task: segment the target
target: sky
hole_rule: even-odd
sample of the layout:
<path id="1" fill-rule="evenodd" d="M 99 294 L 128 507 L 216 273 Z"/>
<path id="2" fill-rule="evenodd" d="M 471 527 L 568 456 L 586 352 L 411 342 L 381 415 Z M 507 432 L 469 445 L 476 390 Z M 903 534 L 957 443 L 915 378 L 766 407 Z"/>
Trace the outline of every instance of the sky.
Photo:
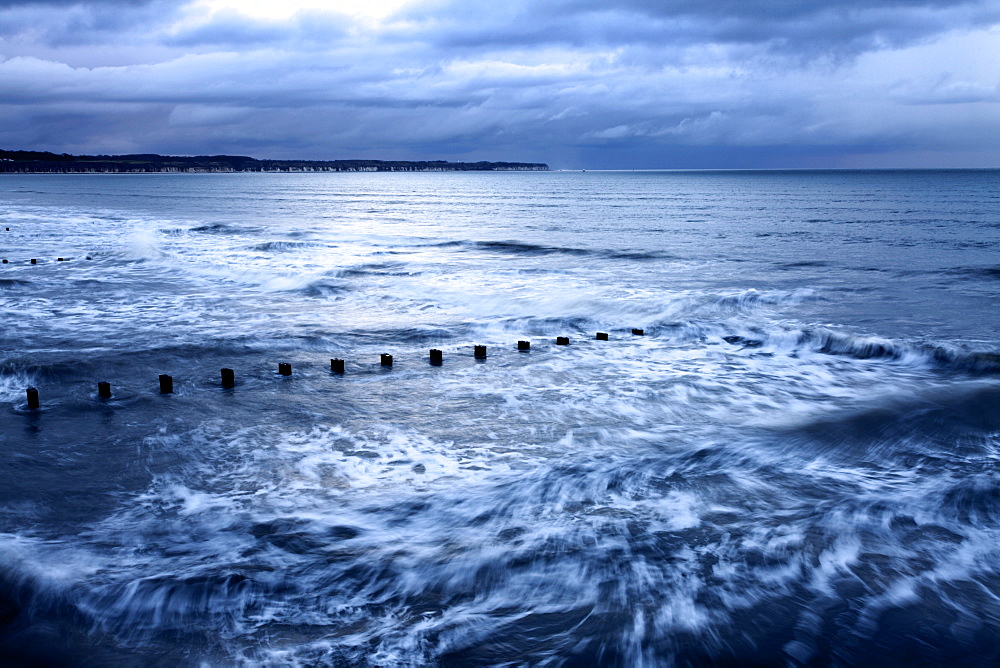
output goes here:
<path id="1" fill-rule="evenodd" d="M 557 169 L 1000 167 L 1000 0 L 103 0 L 0 0 L 0 148 L 91 154 L 152 153 L 183 155 L 231 154 L 280 159 L 493 160 L 544 162 Z"/>

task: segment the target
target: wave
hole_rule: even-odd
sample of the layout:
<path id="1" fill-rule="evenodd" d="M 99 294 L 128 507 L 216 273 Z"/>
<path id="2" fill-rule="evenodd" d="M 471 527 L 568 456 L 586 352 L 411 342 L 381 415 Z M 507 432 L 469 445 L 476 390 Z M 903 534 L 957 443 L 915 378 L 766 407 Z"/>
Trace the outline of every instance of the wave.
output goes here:
<path id="1" fill-rule="evenodd" d="M 842 334 L 827 330 L 815 333 L 811 332 L 804 332 L 801 339 L 803 343 L 814 345 L 817 352 L 832 355 L 843 355 L 863 360 L 872 359 L 890 359 L 894 360 L 902 358 L 904 354 L 913 350 L 911 347 L 884 339 L 846 334 Z"/>
<path id="2" fill-rule="evenodd" d="M 748 656 L 780 665 L 794 655 L 858 665 L 880 654 L 865 644 L 867 615 L 893 627 L 875 639 L 892 649 L 913 636 L 901 622 L 877 618 L 907 613 L 907 588 L 995 579 L 996 474 L 943 476 L 899 475 L 889 481 L 859 475 L 854 460 L 841 468 L 845 482 L 820 465 L 803 471 L 799 459 L 761 445 L 745 432 L 707 443 L 690 427 L 675 438 L 625 429 L 575 441 L 571 433 L 538 454 L 510 439 L 453 442 L 387 426 L 290 428 L 267 424 L 231 432 L 221 424 L 150 436 L 144 447 L 171 458 L 171 468 L 105 520 L 88 528 L 85 547 L 72 535 L 58 545 L 34 545 L 26 551 L 41 575 L 0 551 L 6 572 L 30 589 L 3 588 L 17 618 L 86 630 L 88 655 L 104 637 L 120 648 L 186 647 L 194 658 L 212 664 L 429 665 L 500 665 L 515 659 L 530 664 L 630 665 L 723 664 Z M 907 438 L 909 421 L 935 402 L 927 398 L 890 405 L 884 417 L 842 416 L 799 432 L 844 442 L 826 424 L 859 440 L 870 451 L 884 437 Z M 980 381 L 953 395 L 942 394 L 941 416 L 962 409 L 938 434 L 978 413 L 984 421 L 966 430 L 974 434 L 995 430 L 999 388 Z M 959 593 L 954 604 L 993 616 L 996 601 Z M 63 559 L 58 550 L 75 551 L 89 568 L 66 567 L 61 581 L 49 574 Z M 939 617 L 925 622 L 944 635 L 954 628 Z M 830 636 L 852 640 L 834 651 L 822 644 Z M 930 414 L 917 430 L 933 429 L 937 416 Z M 970 520 L 953 526 L 944 521 L 949 515 Z"/>
<path id="3" fill-rule="evenodd" d="M 9 368 L 9 365 L 3 365 L 8 368 L 0 370 L 0 401 L 12 403 L 16 404 L 20 402 L 25 402 L 25 392 L 26 388 L 31 387 L 37 384 L 36 375 L 28 369 L 19 368 L 21 369 Z"/>
<path id="4" fill-rule="evenodd" d="M 87 376 L 93 368 L 92 364 L 84 362 L 65 363 L 55 362 L 47 364 L 35 364 L 16 359 L 9 359 L 0 363 L 0 401 L 20 402 L 25 400 L 25 389 L 40 383 L 49 383 L 56 384 Z"/>
<path id="5" fill-rule="evenodd" d="M 162 258 L 169 257 L 169 254 L 161 249 L 155 232 L 147 229 L 135 229 L 127 238 L 125 244 L 125 257 L 130 260 L 141 261 L 157 260 Z"/>
<path id="6" fill-rule="evenodd" d="M 919 464 L 929 473 L 939 474 L 944 457 L 959 456 L 971 462 L 992 455 L 997 446 L 989 438 L 1000 429 L 1000 386 L 993 382 L 973 380 L 952 385 L 946 390 L 937 388 L 889 397 L 870 398 L 862 408 L 824 416 L 793 428 L 791 432 L 805 438 L 808 442 L 804 449 L 812 456 L 818 454 L 856 457 L 850 464 L 865 463 L 870 466 L 903 466 L 907 469 Z M 1000 496 L 996 501 L 1000 509 Z"/>
<path id="7" fill-rule="evenodd" d="M 825 330 L 803 330 L 798 341 L 822 354 L 846 356 L 861 360 L 912 360 L 943 369 L 976 373 L 1000 373 L 1000 353 L 989 351 L 964 351 L 932 344 L 914 344 L 876 337 L 847 334 Z"/>
<path id="8" fill-rule="evenodd" d="M 990 266 L 986 267 L 956 267 L 945 270 L 945 273 L 971 279 L 982 280 L 980 279 L 995 280 L 1000 280 L 1000 266 Z"/>
<path id="9" fill-rule="evenodd" d="M 19 666 L 38 665 L 72 665 L 78 662 L 82 652 L 92 653 L 91 647 L 84 651 L 80 645 L 88 644 L 81 631 L 88 626 L 88 621 L 76 609 L 69 597 L 54 584 L 37 575 L 15 571 L 6 563 L 0 574 L 0 654 L 5 665 Z"/>
<path id="10" fill-rule="evenodd" d="M 206 625 L 219 631 L 231 630 L 235 618 L 245 615 L 246 609 L 256 597 L 253 589 L 260 589 L 248 575 L 223 568 L 209 567 L 204 574 L 171 574 L 146 577 L 123 584 L 102 587 L 81 603 L 81 608 L 90 612 L 100 625 L 128 636 L 131 641 L 170 634 L 200 634 L 196 626 Z"/>
<path id="11" fill-rule="evenodd" d="M 942 511 L 954 517 L 958 522 L 980 526 L 996 526 L 1000 519 L 1000 475 L 993 471 L 984 471 L 976 475 L 957 481 L 940 495 Z M 995 401 L 992 406 L 995 412 L 1000 406 Z"/>
<path id="12" fill-rule="evenodd" d="M 315 242 L 295 241 L 269 241 L 250 246 L 250 250 L 262 252 L 273 252 L 292 251 L 307 248 L 314 248 L 323 245 Z"/>
<path id="13" fill-rule="evenodd" d="M 437 247 L 461 246 L 479 250 L 523 256 L 566 255 L 584 257 L 597 257 L 609 259 L 636 260 L 675 259 L 676 256 L 657 251 L 634 251 L 610 249 L 592 249 L 573 247 L 552 246 L 513 241 L 461 241 L 436 244 Z"/>
<path id="14" fill-rule="evenodd" d="M 770 352 L 794 355 L 809 351 L 825 355 L 847 357 L 859 360 L 872 360 L 921 365 L 942 370 L 980 374 L 1000 373 L 1000 352 L 992 350 L 969 350 L 938 344 L 897 340 L 876 336 L 844 332 L 826 328 L 786 328 L 764 323 L 753 325 L 747 322 L 735 328 L 732 322 L 703 319 L 674 320 L 666 319 L 648 321 L 647 335 L 663 334 L 675 339 L 693 341 L 718 340 L 740 348 L 765 349 Z M 718 297 L 707 302 L 708 307 L 722 306 L 738 315 L 742 311 L 748 311 L 759 305 L 778 305 L 796 303 L 803 295 L 785 294 L 760 295 L 753 292 L 726 297 Z"/>
<path id="15" fill-rule="evenodd" d="M 326 298 L 339 296 L 349 291 L 349 288 L 340 283 L 326 279 L 313 280 L 302 286 L 294 289 L 293 291 L 306 297 L 321 298 Z"/>
<path id="16" fill-rule="evenodd" d="M 161 641 L 156 662 L 150 664 L 149 652 L 130 648 L 135 644 L 116 642 L 100 631 L 107 628 L 111 610 L 99 611 L 92 604 L 99 600 L 93 591 L 82 590 L 74 580 L 90 569 L 79 560 L 93 558 L 85 553 L 55 549 L 69 560 L 62 563 L 37 562 L 37 555 L 54 546 L 7 534 L 0 534 L 0 559 L 5 565 L 0 571 L 0 657 L 4 666 L 60 666 L 79 665 L 81 655 L 101 665 L 182 665 L 185 661 L 184 652 L 178 652 L 171 644 L 184 629 L 158 629 L 155 635 Z M 144 619 L 137 622 L 119 623 L 117 630 L 139 626 Z M 178 597 L 172 603 L 194 607 Z M 190 641 L 197 641 L 195 629 L 188 632 Z M 140 634 L 132 633 L 133 640 L 139 640 Z M 160 613 L 170 609 L 170 601 Z M 130 616 L 140 610 L 128 610 Z"/>
<path id="17" fill-rule="evenodd" d="M 792 262 L 776 263 L 775 268 L 783 270 L 787 270 L 803 268 L 817 268 L 830 266 L 830 263 L 826 261 L 821 261 L 815 260 L 813 261 L 802 261 Z"/>
<path id="18" fill-rule="evenodd" d="M 337 276 L 347 278 L 374 276 L 388 276 L 392 277 L 413 276 L 418 276 L 423 272 L 404 270 L 407 264 L 400 262 L 385 262 L 383 263 L 367 263 L 358 265 L 336 272 Z"/>
<path id="19" fill-rule="evenodd" d="M 694 338 L 717 337 L 741 334 L 726 323 L 735 319 L 745 322 L 763 311 L 799 306 L 804 303 L 826 301 L 826 296 L 808 287 L 789 290 L 761 290 L 753 289 L 730 292 L 684 292 L 642 305 L 631 302 L 610 302 L 600 310 L 605 319 L 617 311 L 621 319 L 628 317 L 629 327 L 643 327 L 651 331 L 666 329 L 679 333 L 686 329 Z M 755 334 L 750 339 L 761 338 Z"/>
<path id="20" fill-rule="evenodd" d="M 221 223 L 215 223 L 211 224 L 206 224 L 188 228 L 188 231 L 193 232 L 213 234 L 224 234 L 241 233 L 247 230 L 242 228 L 238 228 Z"/>
<path id="21" fill-rule="evenodd" d="M 320 298 L 338 297 L 353 291 L 353 287 L 348 283 L 349 279 L 373 277 L 406 277 L 419 276 L 421 272 L 404 269 L 407 265 L 397 262 L 375 262 L 361 264 L 346 268 L 329 270 L 317 274 L 293 276 L 273 276 L 263 284 L 266 289 L 284 292 L 293 292 L 307 297 Z"/>
<path id="22" fill-rule="evenodd" d="M 707 303 L 727 309 L 738 311 L 754 310 L 761 306 L 792 306 L 800 304 L 805 301 L 818 300 L 823 298 L 814 290 L 805 288 L 788 291 L 760 291 L 752 289 L 729 295 L 705 295 Z"/>
<path id="23" fill-rule="evenodd" d="M 188 235 L 192 233 L 198 234 L 215 235 L 237 235 L 255 233 L 263 231 L 263 228 L 251 226 L 237 225 L 222 223 L 208 223 L 189 226 L 179 226 L 158 228 L 158 233 L 172 237 Z"/>

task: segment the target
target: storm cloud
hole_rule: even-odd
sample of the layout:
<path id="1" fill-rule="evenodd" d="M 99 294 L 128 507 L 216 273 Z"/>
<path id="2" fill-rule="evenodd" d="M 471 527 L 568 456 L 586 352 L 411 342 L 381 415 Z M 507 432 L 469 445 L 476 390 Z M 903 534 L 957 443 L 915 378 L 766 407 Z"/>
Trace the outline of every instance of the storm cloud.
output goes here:
<path id="1" fill-rule="evenodd" d="M 698 2 L 691 0 L 597 2 L 593 0 L 491 3 L 471 1 L 335 3 L 300 0 L 269 2 L 127 0 L 94 2 L 0 1 L 0 147 L 87 153 L 154 152 L 179 154 L 232 153 L 278 158 L 352 158 L 544 161 L 561 168 L 801 167 L 814 166 L 998 166 L 1000 159 L 1000 5 L 992 1 L 836 0 L 820 3 L 787 0 Z"/>

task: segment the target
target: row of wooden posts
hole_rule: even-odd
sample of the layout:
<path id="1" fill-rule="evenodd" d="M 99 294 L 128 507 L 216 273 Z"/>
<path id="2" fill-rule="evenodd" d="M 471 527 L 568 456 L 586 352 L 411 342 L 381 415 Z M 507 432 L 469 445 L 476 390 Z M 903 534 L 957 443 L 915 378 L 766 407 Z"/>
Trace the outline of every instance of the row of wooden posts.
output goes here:
<path id="1" fill-rule="evenodd" d="M 226 389 L 235 387 L 235 373 L 233 369 L 223 368 L 221 372 L 221 386 Z M 161 394 L 173 394 L 173 377 L 163 373 L 159 378 L 159 388 Z M 26 389 L 27 401 L 27 407 L 32 410 L 40 408 L 38 389 L 30 387 Z M 333 357 L 330 361 L 330 369 L 333 374 L 345 374 L 345 360 Z M 439 366 L 443 364 L 443 352 L 439 349 L 429 349 L 429 361 L 431 365 Z M 98 396 L 102 399 L 110 399 L 112 395 L 110 383 L 102 381 L 98 383 Z M 487 345 L 474 345 L 474 355 L 475 359 L 487 359 Z M 292 371 L 291 363 L 281 362 L 278 366 L 278 373 L 283 376 L 292 376 Z M 393 355 L 383 352 L 380 357 L 380 364 L 384 367 L 393 367 Z M 519 340 L 516 347 L 520 351 L 529 351 L 531 346 L 530 341 Z M 556 337 L 556 345 L 569 345 L 569 337 Z M 605 332 L 596 332 L 596 340 L 609 340 L 609 335 Z M 644 335 L 644 330 L 633 328 L 631 334 L 639 336 Z"/>
<path id="2" fill-rule="evenodd" d="M 57 257 L 55 262 L 69 262 L 69 259 L 64 257 Z M 38 258 L 32 258 L 27 261 L 31 264 L 38 264 Z M 10 262 L 7 258 L 3 258 L 3 260 L 0 260 L 0 263 L 6 264 L 10 264 Z M 87 257 L 88 261 L 94 259 L 88 255 Z M 7 231 L 10 232 L 10 228 L 8 226 Z M 31 403 L 30 399 L 27 403 Z"/>
<path id="3" fill-rule="evenodd" d="M 57 257 L 56 261 L 60 262 L 69 261 L 69 258 Z M 33 265 L 37 264 L 37 258 L 30 258 L 29 263 Z M 8 264 L 10 263 L 8 259 L 5 258 L 0 261 L 3 264 Z M 90 260 L 93 258 L 90 256 L 86 256 L 85 260 Z M 10 227 L 6 227 L 5 230 L 10 232 Z"/>
<path id="4" fill-rule="evenodd" d="M 69 258 L 57 257 L 55 261 L 62 262 L 69 261 Z M 37 258 L 31 258 L 29 261 L 30 264 L 34 265 L 38 263 Z M 8 259 L 5 258 L 0 261 L 3 264 L 8 264 L 10 263 Z M 90 256 L 86 256 L 85 260 L 90 260 L 93 258 Z"/>

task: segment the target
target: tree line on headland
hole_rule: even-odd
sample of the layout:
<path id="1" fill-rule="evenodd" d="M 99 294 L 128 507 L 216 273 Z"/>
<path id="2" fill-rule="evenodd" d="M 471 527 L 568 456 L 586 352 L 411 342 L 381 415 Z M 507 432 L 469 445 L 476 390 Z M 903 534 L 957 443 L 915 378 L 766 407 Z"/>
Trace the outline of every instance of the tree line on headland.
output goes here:
<path id="1" fill-rule="evenodd" d="M 155 154 L 103 155 L 81 155 L 59 154 L 48 152 L 0 149 L 0 173 L 145 173 L 168 172 L 402 172 L 429 171 L 548 171 L 548 166 L 542 163 L 498 162 L 398 161 L 368 160 L 262 160 L 244 156 L 164 156 Z"/>

